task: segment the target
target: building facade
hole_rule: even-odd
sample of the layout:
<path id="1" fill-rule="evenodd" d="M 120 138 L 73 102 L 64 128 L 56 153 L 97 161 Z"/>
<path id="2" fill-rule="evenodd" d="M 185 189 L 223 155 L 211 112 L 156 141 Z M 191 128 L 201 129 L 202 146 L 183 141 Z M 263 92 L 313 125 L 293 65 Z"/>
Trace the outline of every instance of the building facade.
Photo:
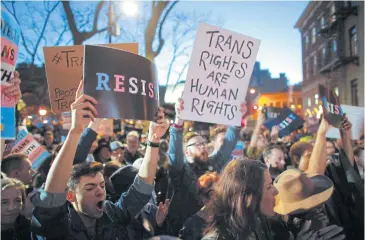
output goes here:
<path id="1" fill-rule="evenodd" d="M 302 94 L 305 116 L 309 117 L 315 114 L 315 110 L 319 109 L 319 105 L 318 84 L 322 84 L 332 89 L 339 97 L 341 104 L 360 106 L 364 106 L 364 100 L 363 96 L 364 92 L 364 1 L 310 1 L 294 27 L 301 32 L 302 48 L 303 80 Z"/>

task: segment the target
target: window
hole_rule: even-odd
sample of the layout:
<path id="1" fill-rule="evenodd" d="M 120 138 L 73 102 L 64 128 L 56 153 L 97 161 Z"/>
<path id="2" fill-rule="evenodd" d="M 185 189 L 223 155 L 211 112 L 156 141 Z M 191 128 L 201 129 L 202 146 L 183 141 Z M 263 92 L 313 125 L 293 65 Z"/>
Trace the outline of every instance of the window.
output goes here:
<path id="1" fill-rule="evenodd" d="M 305 49 L 308 49 L 309 40 L 309 36 L 307 34 L 305 37 L 305 41 L 304 39 L 305 43 Z"/>
<path id="2" fill-rule="evenodd" d="M 338 98 L 339 95 L 339 88 L 337 87 L 334 88 L 334 92 Z"/>
<path id="3" fill-rule="evenodd" d="M 332 52 L 335 53 L 337 52 L 337 42 L 338 41 L 334 40 L 332 42 Z"/>
<path id="4" fill-rule="evenodd" d="M 319 95 L 317 94 L 315 94 L 315 104 L 318 105 L 319 101 Z"/>
<path id="5" fill-rule="evenodd" d="M 323 47 L 321 52 L 322 54 L 322 64 L 325 65 L 326 63 L 326 47 Z"/>
<path id="6" fill-rule="evenodd" d="M 358 106 L 358 88 L 357 79 L 355 79 L 351 81 L 351 93 L 352 105 L 354 106 Z"/>
<path id="7" fill-rule="evenodd" d="M 312 39 L 312 43 L 313 45 L 316 41 L 316 29 L 314 26 L 312 29 L 312 37 L 311 41 Z"/>
<path id="8" fill-rule="evenodd" d="M 322 16 L 320 21 L 321 23 L 321 27 L 322 29 L 326 27 L 325 25 L 326 25 L 325 21 L 325 17 L 323 16 Z"/>
<path id="9" fill-rule="evenodd" d="M 356 56 L 358 54 L 357 39 L 357 30 L 355 26 L 354 26 L 350 29 L 349 30 L 350 46 L 350 56 Z"/>
<path id="10" fill-rule="evenodd" d="M 356 5 L 356 1 L 347 1 L 347 6 L 350 7 L 355 7 Z"/>
<path id="11" fill-rule="evenodd" d="M 336 19 L 336 14 L 335 16 L 336 9 L 335 4 L 334 2 L 331 6 L 330 10 L 331 22 L 334 22 Z"/>
<path id="12" fill-rule="evenodd" d="M 309 98 L 308 97 L 307 102 L 308 107 L 311 107 L 311 98 Z"/>
<path id="13" fill-rule="evenodd" d="M 315 74 L 317 70 L 317 56 L 313 56 L 313 74 Z"/>

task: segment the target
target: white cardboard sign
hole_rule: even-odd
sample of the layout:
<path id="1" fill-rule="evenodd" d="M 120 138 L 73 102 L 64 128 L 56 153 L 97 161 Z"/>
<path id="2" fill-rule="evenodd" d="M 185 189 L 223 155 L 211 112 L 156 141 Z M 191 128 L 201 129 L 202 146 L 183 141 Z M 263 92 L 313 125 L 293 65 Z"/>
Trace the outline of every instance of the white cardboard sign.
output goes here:
<path id="1" fill-rule="evenodd" d="M 183 99 L 184 99 L 184 110 L 182 113 L 182 119 L 211 123 L 240 126 L 241 122 L 240 104 L 245 100 L 248 86 L 253 69 L 261 40 L 256 39 L 224 29 L 202 23 L 198 27 L 185 84 Z"/>
<path id="2" fill-rule="evenodd" d="M 363 107 L 359 107 L 347 105 L 342 105 L 341 103 L 341 107 L 344 113 L 345 113 L 349 120 L 352 124 L 352 140 L 359 140 L 359 139 L 361 135 L 364 130 L 364 109 Z M 341 138 L 340 134 L 339 129 L 332 127 L 328 130 L 326 136 L 328 138 L 340 139 Z"/>

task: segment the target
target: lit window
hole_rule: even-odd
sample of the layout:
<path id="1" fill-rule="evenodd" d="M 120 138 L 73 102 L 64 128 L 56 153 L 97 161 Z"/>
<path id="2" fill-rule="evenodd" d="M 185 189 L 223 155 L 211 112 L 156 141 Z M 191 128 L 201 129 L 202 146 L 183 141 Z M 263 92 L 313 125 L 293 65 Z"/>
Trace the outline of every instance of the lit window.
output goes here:
<path id="1" fill-rule="evenodd" d="M 318 105 L 318 104 L 319 100 L 318 102 L 319 96 L 318 94 L 315 94 L 315 104 Z"/>
<path id="2" fill-rule="evenodd" d="M 311 98 L 309 98 L 308 97 L 307 102 L 308 107 L 311 107 Z"/>
<path id="3" fill-rule="evenodd" d="M 335 92 L 336 96 L 339 96 L 339 88 L 337 87 L 334 88 L 334 94 Z"/>
<path id="4" fill-rule="evenodd" d="M 321 54 L 322 52 L 322 64 L 325 65 L 326 63 L 326 47 L 323 47 L 322 50 Z"/>
<path id="5" fill-rule="evenodd" d="M 312 37 L 311 41 L 312 39 L 312 43 L 313 45 L 316 41 L 316 29 L 314 26 L 312 29 Z"/>

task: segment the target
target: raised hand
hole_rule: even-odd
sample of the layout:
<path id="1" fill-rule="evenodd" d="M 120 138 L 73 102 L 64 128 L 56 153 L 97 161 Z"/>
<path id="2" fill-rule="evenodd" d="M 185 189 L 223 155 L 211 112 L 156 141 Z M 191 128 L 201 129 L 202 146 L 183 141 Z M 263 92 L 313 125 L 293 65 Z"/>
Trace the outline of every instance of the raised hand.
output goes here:
<path id="1" fill-rule="evenodd" d="M 155 118 L 155 121 L 150 123 L 149 135 L 150 140 L 159 141 L 160 138 L 165 135 L 166 132 L 169 127 L 169 124 L 167 119 L 165 119 L 164 109 L 161 106 L 158 110 L 158 112 Z"/>
<path id="2" fill-rule="evenodd" d="M 18 72 L 16 70 L 14 73 L 14 77 L 9 80 L 8 83 L 12 84 L 6 88 L 5 89 L 3 93 L 7 96 L 10 97 L 15 97 L 16 103 L 20 100 L 22 96 L 20 88 L 21 79 L 18 77 L 20 76 Z"/>
<path id="3" fill-rule="evenodd" d="M 278 136 L 280 129 L 278 126 L 273 126 L 271 132 L 271 138 L 274 139 L 275 137 L 275 140 Z"/>
<path id="4" fill-rule="evenodd" d="M 318 129 L 318 134 L 322 135 L 326 135 L 327 132 L 330 126 L 330 125 L 327 120 L 323 117 L 322 116 L 321 122 Z"/>
<path id="5" fill-rule="evenodd" d="M 340 128 L 340 131 L 343 133 L 347 133 L 351 132 L 352 126 L 352 125 L 347 116 L 344 116 L 344 118 Z"/>
<path id="6" fill-rule="evenodd" d="M 175 105 L 175 112 L 176 114 L 175 119 L 175 123 L 178 123 L 178 121 L 181 121 L 181 113 L 184 109 L 184 102 L 183 98 L 178 98 L 178 100 L 176 104 Z"/>
<path id="7" fill-rule="evenodd" d="M 331 225 L 323 228 L 317 231 L 310 230 L 311 222 L 312 221 L 306 221 L 303 226 L 301 231 L 297 234 L 296 240 L 340 240 L 345 239 L 345 235 L 341 234 L 340 234 L 343 230 L 344 229 L 340 227 L 335 225 Z"/>
<path id="8" fill-rule="evenodd" d="M 160 202 L 156 213 L 156 222 L 158 226 L 162 226 L 167 216 L 170 203 L 169 199 L 167 199 L 166 198 L 165 203 Z"/>
<path id="9" fill-rule="evenodd" d="M 83 88 L 83 81 L 81 81 L 77 90 L 76 95 L 77 98 L 74 103 L 71 104 L 72 120 L 72 125 L 71 130 L 79 132 L 82 132 L 85 126 L 89 124 L 90 120 L 90 118 L 93 122 L 98 113 L 94 105 L 96 105 L 98 102 L 92 97 L 81 93 Z"/>

